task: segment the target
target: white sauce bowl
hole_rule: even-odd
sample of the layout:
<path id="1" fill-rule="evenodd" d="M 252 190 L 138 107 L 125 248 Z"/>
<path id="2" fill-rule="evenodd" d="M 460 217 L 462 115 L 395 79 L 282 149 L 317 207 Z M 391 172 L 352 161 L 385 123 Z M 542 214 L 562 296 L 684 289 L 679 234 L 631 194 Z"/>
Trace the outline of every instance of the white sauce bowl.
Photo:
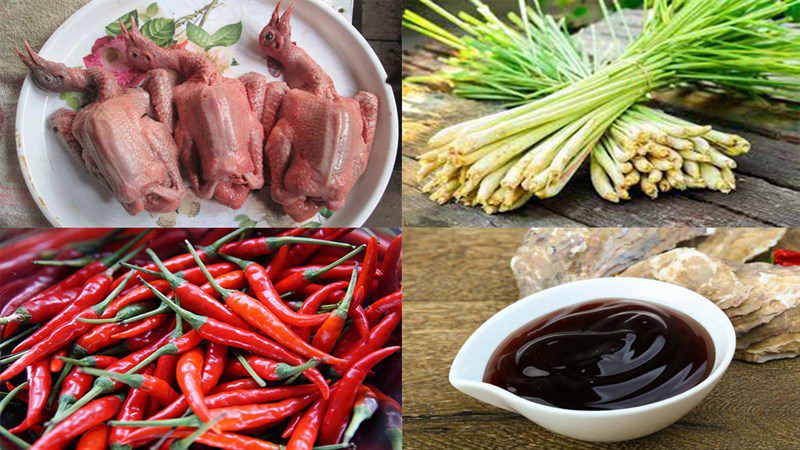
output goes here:
<path id="1" fill-rule="evenodd" d="M 735 332 L 729 319 L 719 308 L 706 298 L 683 287 L 659 281 L 647 279 L 617 277 L 585 280 L 565 284 L 542 291 L 515 302 L 497 313 L 475 331 L 461 348 L 452 365 L 449 376 L 450 383 L 458 390 L 481 401 L 519 414 L 553 432 L 581 440 L 600 442 L 610 442 L 634 439 L 651 434 L 670 425 L 696 407 L 710 392 L 719 381 L 731 362 L 735 348 Z M 495 350 L 511 335 L 524 326 L 559 309 L 586 302 L 601 299 L 623 299 L 638 300 L 664 306 L 683 313 L 692 318 L 706 330 L 713 341 L 715 356 L 713 368 L 709 376 L 696 386 L 678 395 L 650 404 L 629 408 L 604 411 L 590 411 L 563 409 L 536 403 L 513 394 L 499 387 L 483 382 L 485 370 Z"/>

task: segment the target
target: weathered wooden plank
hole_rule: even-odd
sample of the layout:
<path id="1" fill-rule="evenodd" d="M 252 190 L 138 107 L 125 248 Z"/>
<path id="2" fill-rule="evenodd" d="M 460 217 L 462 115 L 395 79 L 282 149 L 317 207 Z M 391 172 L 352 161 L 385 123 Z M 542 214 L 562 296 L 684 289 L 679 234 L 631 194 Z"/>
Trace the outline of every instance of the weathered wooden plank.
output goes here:
<path id="1" fill-rule="evenodd" d="M 638 440 L 615 444 L 595 444 L 576 441 L 550 433 L 519 416 L 478 402 L 454 389 L 447 380 L 451 362 L 464 340 L 482 323 L 497 311 L 518 298 L 518 291 L 508 264 L 527 230 L 426 229 L 408 228 L 404 240 L 404 256 L 408 263 L 404 269 L 404 449 L 492 449 L 592 448 L 644 449 L 749 448 L 758 449 L 795 448 L 800 439 L 800 429 L 796 425 L 800 401 L 800 365 L 797 360 L 779 360 L 757 366 L 735 361 L 711 395 L 692 412 L 675 424 L 656 434 Z"/>
<path id="2" fill-rule="evenodd" d="M 363 17 L 361 31 L 364 37 L 369 40 L 401 41 L 401 29 L 396 25 L 402 15 L 403 3 L 396 0 L 357 0 L 360 4 L 362 17 Z"/>
<path id="3" fill-rule="evenodd" d="M 753 219 L 774 226 L 790 226 L 797 225 L 800 212 L 800 195 L 797 191 L 773 185 L 761 179 L 737 174 L 737 190 L 729 195 L 706 190 L 687 190 L 682 194 L 686 197 L 717 205 L 742 214 Z"/>

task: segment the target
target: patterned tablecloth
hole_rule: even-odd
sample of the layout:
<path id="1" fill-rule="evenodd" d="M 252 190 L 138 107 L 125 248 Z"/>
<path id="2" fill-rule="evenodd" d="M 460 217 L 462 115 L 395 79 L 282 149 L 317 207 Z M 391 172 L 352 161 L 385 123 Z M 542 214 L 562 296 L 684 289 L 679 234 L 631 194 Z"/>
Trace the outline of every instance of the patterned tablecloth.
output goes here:
<path id="1" fill-rule="evenodd" d="M 31 198 L 21 173 L 17 157 L 14 128 L 18 97 L 26 72 L 13 49 L 27 40 L 33 48 L 40 48 L 62 22 L 90 0 L 2 0 L 0 11 L 0 132 L 2 136 L 0 143 L 0 227 L 45 227 L 50 226 Z M 379 209 L 367 223 L 381 226 L 399 223 L 399 192 L 386 195 Z M 354 10 L 354 0 L 312 0 L 325 1 L 352 21 Z M 387 205 L 387 198 L 396 199 L 398 205 Z M 388 189 L 399 189 L 399 182 L 393 182 Z"/>

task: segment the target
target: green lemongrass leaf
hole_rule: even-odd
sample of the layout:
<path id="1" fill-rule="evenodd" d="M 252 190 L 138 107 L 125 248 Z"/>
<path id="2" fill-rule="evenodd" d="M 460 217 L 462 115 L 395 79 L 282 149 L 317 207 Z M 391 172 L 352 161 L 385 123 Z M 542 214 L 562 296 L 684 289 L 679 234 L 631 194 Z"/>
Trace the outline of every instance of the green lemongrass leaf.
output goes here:
<path id="1" fill-rule="evenodd" d="M 157 18 L 146 21 L 141 29 L 142 34 L 160 46 L 165 47 L 169 45 L 173 39 L 176 29 L 174 20 L 163 18 Z"/>
<path id="2" fill-rule="evenodd" d="M 240 40 L 242 32 L 242 21 L 224 26 L 211 35 L 211 43 L 204 48 L 206 49 L 217 46 L 232 46 Z"/>
<path id="3" fill-rule="evenodd" d="M 131 30 L 131 18 L 133 18 L 139 27 L 138 10 L 132 10 L 111 23 L 105 27 L 106 33 L 110 36 L 118 36 L 122 32 L 118 21 L 122 21 L 126 28 L 126 29 Z"/>
<path id="4" fill-rule="evenodd" d="M 186 23 L 186 32 L 188 40 L 195 44 L 204 49 L 212 44 L 213 42 L 210 34 L 198 26 L 191 22 Z"/>

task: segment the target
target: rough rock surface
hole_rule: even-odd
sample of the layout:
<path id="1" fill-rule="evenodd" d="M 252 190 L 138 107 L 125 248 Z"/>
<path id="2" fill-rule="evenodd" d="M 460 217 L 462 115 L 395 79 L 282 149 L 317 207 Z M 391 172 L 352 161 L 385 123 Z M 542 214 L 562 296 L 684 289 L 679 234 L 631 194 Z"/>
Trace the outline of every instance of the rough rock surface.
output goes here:
<path id="1" fill-rule="evenodd" d="M 577 228 L 531 229 L 511 262 L 511 267 L 517 279 L 521 297 L 526 296 L 544 289 L 565 283 L 578 280 L 616 275 L 638 261 L 674 248 L 680 243 L 707 233 L 703 228 L 630 228 L 603 228 L 599 229 Z"/>

